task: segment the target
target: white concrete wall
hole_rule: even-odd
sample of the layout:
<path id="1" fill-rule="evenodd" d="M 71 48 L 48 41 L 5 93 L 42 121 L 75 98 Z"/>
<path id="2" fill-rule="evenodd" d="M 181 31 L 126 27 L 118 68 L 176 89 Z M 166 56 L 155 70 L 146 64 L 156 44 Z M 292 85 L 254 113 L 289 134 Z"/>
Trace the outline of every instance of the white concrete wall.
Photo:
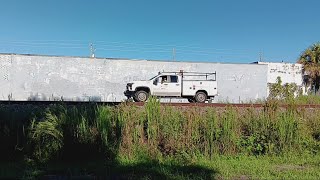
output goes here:
<path id="1" fill-rule="evenodd" d="M 302 93 L 305 94 L 306 94 L 307 90 L 303 83 L 303 73 L 302 75 L 303 66 L 300 64 L 287 63 L 281 62 L 282 63 L 266 62 L 258 62 L 258 64 L 261 64 L 268 65 L 268 75 L 267 73 L 268 80 L 268 84 L 272 83 L 276 83 L 277 77 L 280 77 L 282 81 L 282 84 L 291 83 L 295 83 L 298 87 L 302 89 Z M 267 89 L 267 94 L 269 94 L 269 89 Z"/>
<path id="2" fill-rule="evenodd" d="M 258 64 L 261 64 L 268 65 L 268 83 L 276 83 L 276 80 L 278 76 L 280 76 L 283 84 L 288 83 L 294 83 L 298 85 L 298 86 L 302 86 L 303 82 L 302 71 L 303 66 L 300 64 L 284 63 L 264 62 L 258 62 Z"/>
<path id="3" fill-rule="evenodd" d="M 71 57 L 40 56 L 32 55 L 12 55 L 0 54 L 0 100 L 51 100 L 94 101 L 121 101 L 125 99 L 123 93 L 126 83 L 133 80 L 147 79 L 155 75 L 160 71 L 177 71 L 182 70 L 186 71 L 207 72 L 217 72 L 218 91 L 219 95 L 215 101 L 226 101 L 235 103 L 243 101 L 247 101 L 260 98 L 265 98 L 267 95 L 267 78 L 268 66 L 259 64 L 234 64 L 175 62 L 139 60 L 106 59 Z"/>

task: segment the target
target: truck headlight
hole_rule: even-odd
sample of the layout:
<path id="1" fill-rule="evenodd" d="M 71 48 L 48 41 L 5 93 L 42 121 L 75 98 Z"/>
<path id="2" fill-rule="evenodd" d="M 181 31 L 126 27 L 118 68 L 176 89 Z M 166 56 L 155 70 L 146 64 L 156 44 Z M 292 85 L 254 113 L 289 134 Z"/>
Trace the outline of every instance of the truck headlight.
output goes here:
<path id="1" fill-rule="evenodd" d="M 133 83 L 127 83 L 127 90 L 132 90 L 132 87 Z"/>

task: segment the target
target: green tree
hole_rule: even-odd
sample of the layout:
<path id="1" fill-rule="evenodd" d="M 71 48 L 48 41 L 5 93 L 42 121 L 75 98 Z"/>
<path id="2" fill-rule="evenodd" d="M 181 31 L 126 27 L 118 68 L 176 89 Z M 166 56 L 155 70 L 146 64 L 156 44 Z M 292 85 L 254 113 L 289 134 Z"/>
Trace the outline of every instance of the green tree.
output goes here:
<path id="1" fill-rule="evenodd" d="M 300 56 L 298 62 L 299 63 L 303 65 L 303 70 L 306 75 L 307 78 L 304 78 L 305 83 L 309 86 L 310 85 L 312 85 L 315 89 L 317 91 L 319 90 L 320 80 L 320 43 L 315 43 L 317 44 L 314 44 L 305 50 Z"/>

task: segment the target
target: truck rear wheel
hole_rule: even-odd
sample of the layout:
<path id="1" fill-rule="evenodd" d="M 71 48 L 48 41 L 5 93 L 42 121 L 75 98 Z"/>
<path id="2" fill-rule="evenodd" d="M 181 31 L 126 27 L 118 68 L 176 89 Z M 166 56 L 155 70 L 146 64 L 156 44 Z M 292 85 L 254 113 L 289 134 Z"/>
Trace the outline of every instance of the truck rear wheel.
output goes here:
<path id="1" fill-rule="evenodd" d="M 147 101 L 148 97 L 148 93 L 146 91 L 142 90 L 135 92 L 134 96 L 134 100 L 137 102 L 143 102 Z"/>
<path id="2" fill-rule="evenodd" d="M 195 96 L 195 101 L 199 103 L 204 103 L 206 101 L 207 97 L 206 93 L 204 92 L 197 92 Z"/>

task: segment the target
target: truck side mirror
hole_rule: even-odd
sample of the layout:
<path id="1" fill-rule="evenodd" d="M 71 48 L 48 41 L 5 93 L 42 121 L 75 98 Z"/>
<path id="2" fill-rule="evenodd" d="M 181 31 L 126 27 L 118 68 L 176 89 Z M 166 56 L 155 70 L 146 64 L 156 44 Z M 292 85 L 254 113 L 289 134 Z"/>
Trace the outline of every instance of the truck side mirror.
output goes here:
<path id="1" fill-rule="evenodd" d="M 157 85 L 158 81 L 158 79 L 155 79 L 153 82 L 154 85 Z"/>

